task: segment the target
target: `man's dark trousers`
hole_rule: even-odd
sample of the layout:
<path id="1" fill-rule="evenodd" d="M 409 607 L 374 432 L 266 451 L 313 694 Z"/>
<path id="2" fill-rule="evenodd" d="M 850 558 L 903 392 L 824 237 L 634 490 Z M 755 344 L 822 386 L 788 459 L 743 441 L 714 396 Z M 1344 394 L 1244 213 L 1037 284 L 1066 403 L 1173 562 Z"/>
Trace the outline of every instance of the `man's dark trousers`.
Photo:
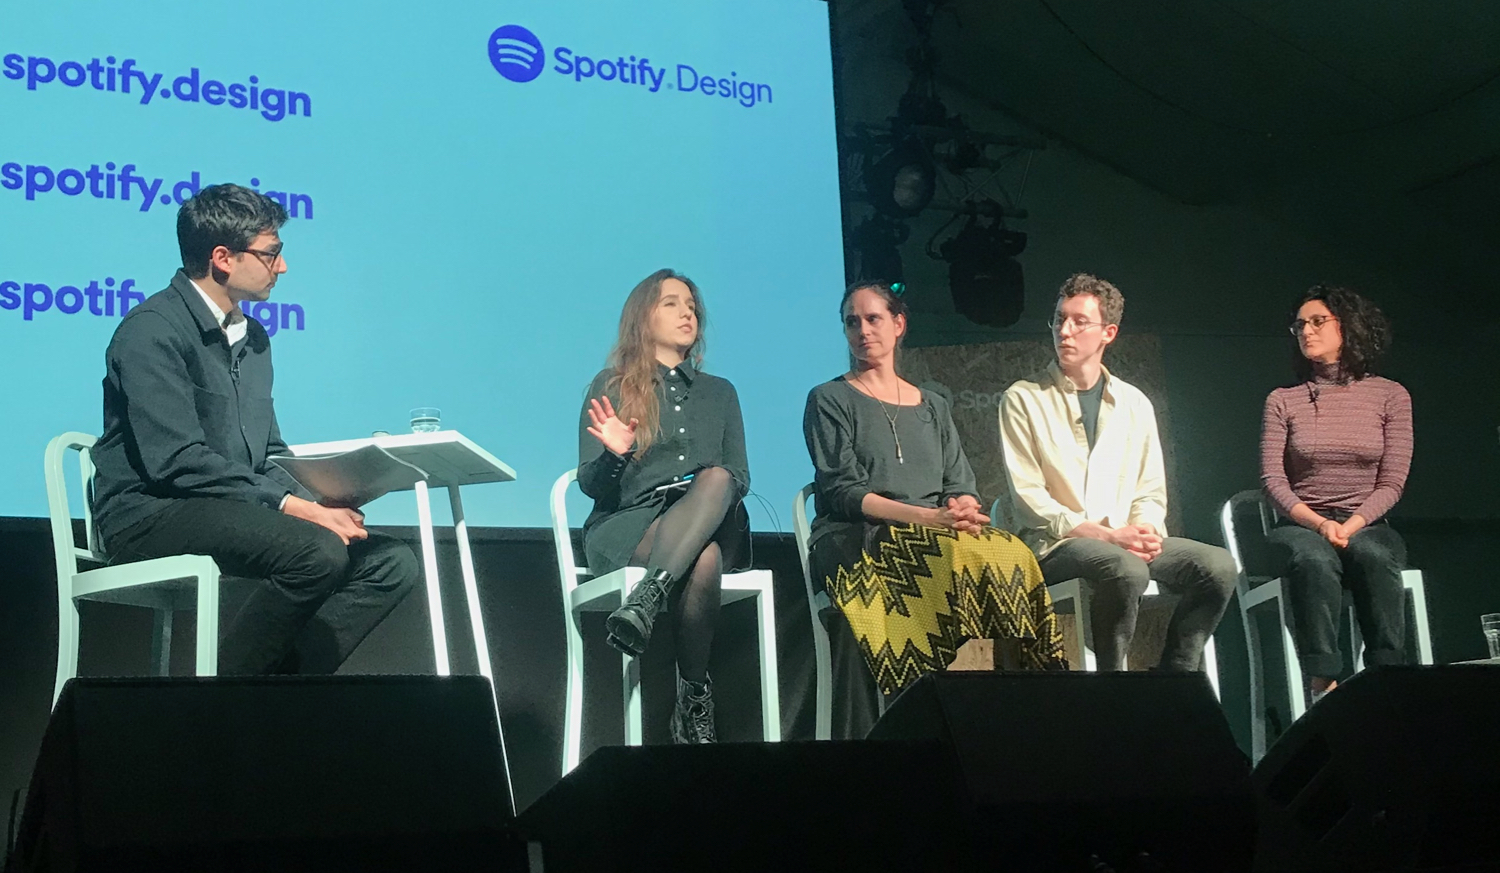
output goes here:
<path id="1" fill-rule="evenodd" d="M 1228 550 L 1184 538 L 1168 537 L 1162 540 L 1162 552 L 1149 563 L 1117 545 L 1089 538 L 1066 538 L 1038 560 L 1047 585 L 1082 577 L 1090 588 L 1093 637 L 1097 668 L 1102 671 L 1123 670 L 1136 627 L 1140 599 L 1154 577 L 1164 590 L 1181 596 L 1170 620 L 1159 668 L 1170 671 L 1201 671 L 1203 648 L 1219 623 L 1235 587 L 1238 571 Z"/>
<path id="2" fill-rule="evenodd" d="M 414 586 L 420 567 L 410 548 L 397 539 L 377 534 L 345 546 L 339 536 L 320 526 L 259 505 L 224 499 L 194 498 L 173 500 L 168 507 L 111 538 L 107 545 L 114 564 L 181 554 L 197 554 L 211 556 L 226 575 L 262 580 L 221 637 L 220 675 L 257 675 L 281 672 L 332 673 Z"/>

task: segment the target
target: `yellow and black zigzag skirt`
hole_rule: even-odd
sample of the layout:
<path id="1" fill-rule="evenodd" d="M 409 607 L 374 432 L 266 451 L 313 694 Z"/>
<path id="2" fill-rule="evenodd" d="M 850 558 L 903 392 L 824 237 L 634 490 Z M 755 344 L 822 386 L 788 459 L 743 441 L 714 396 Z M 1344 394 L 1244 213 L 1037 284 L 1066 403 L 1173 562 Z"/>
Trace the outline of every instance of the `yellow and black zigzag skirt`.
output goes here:
<path id="1" fill-rule="evenodd" d="M 1032 553 L 1012 534 L 989 527 L 978 535 L 914 524 L 877 527 L 852 565 L 843 565 L 823 581 L 834 604 L 843 612 L 882 693 L 893 694 L 928 672 L 945 669 L 955 659 L 958 647 L 969 638 L 1019 641 L 1022 666 L 1028 669 L 1067 669 L 1062 638 L 1042 574 Z"/>

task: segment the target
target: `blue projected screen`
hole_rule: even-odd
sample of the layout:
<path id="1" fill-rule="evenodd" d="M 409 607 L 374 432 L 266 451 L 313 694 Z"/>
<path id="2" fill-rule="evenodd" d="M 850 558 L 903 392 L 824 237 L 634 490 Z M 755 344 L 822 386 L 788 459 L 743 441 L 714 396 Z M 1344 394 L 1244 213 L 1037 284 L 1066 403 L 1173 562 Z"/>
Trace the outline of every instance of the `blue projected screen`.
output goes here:
<path id="1" fill-rule="evenodd" d="M 471 524 L 545 526 L 550 483 L 577 460 L 578 417 L 584 390 L 613 343 L 624 298 L 639 280 L 664 265 L 682 271 L 703 288 L 708 314 L 706 370 L 734 381 L 743 403 L 754 491 L 770 502 L 786 530 L 792 494 L 812 475 L 799 427 L 806 391 L 846 367 L 836 308 L 843 277 L 827 5 L 819 0 L 591 2 L 587 0 L 362 4 L 262 3 L 251 6 L 197 1 L 149 4 L 7 3 L 0 48 L 0 342 L 4 352 L 6 424 L 0 431 L 0 516 L 44 516 L 41 456 L 48 439 L 66 430 L 100 432 L 104 351 L 122 312 L 167 285 L 180 262 L 175 235 L 176 205 L 203 185 L 231 181 L 257 188 L 283 203 L 292 217 L 281 232 L 289 269 L 267 301 L 246 310 L 273 334 L 275 402 L 284 437 L 293 444 L 406 432 L 412 407 L 438 406 L 444 428 L 461 432 L 517 470 L 517 482 L 468 488 L 463 495 Z M 398 493 L 369 507 L 371 523 L 415 523 L 412 496 Z M 771 529 L 771 514 L 748 501 L 757 529 Z"/>

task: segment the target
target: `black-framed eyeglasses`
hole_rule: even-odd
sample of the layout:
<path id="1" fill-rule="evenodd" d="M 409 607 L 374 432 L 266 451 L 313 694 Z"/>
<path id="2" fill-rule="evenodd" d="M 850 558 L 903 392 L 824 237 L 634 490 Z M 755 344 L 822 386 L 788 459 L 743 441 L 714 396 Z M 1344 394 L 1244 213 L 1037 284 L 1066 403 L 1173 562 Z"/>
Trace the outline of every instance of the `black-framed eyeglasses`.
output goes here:
<path id="1" fill-rule="evenodd" d="M 1293 336 L 1301 336 L 1306 326 L 1311 325 L 1315 332 L 1320 331 L 1327 323 L 1339 321 L 1337 317 L 1332 315 L 1316 315 L 1309 319 L 1298 319 L 1291 322 L 1288 329 Z"/>
<path id="2" fill-rule="evenodd" d="M 1062 326 L 1067 325 L 1071 326 L 1075 332 L 1081 332 L 1093 327 L 1100 327 L 1105 326 L 1105 322 L 1094 322 L 1076 318 L 1060 320 L 1054 316 L 1048 323 L 1049 328 L 1055 332 L 1061 329 Z"/>
<path id="3" fill-rule="evenodd" d="M 284 245 L 275 251 L 268 251 L 252 249 L 243 249 L 238 252 L 251 254 L 262 260 L 268 270 L 273 269 L 277 261 L 281 259 L 283 255 Z"/>

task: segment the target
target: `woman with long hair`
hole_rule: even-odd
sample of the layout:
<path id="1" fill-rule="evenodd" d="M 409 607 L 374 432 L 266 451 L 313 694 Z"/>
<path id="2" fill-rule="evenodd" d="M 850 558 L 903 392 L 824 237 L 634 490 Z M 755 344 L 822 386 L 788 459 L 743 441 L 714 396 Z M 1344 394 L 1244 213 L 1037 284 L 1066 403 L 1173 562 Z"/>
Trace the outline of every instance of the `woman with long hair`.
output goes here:
<path id="1" fill-rule="evenodd" d="M 1338 648 L 1338 621 L 1343 589 L 1350 589 L 1365 646 L 1364 659 L 1367 664 L 1394 664 L 1404 660 L 1405 598 L 1401 575 L 1407 555 L 1403 540 L 1384 518 L 1403 494 L 1413 448 L 1411 397 L 1399 383 L 1376 375 L 1374 369 L 1391 342 L 1388 321 L 1375 305 L 1348 288 L 1318 284 L 1299 298 L 1289 328 L 1296 341 L 1295 384 L 1271 391 L 1264 408 L 1261 454 L 1263 489 L 1279 514 L 1279 523 L 1268 535 L 1287 579 L 1295 646 L 1314 701 L 1336 685 L 1344 663 Z"/>
<path id="2" fill-rule="evenodd" d="M 609 643 L 630 657 L 644 653 L 659 615 L 671 608 L 676 619 L 677 703 L 669 726 L 675 743 L 704 743 L 716 741 L 711 680 L 707 668 L 720 605 L 722 572 L 747 568 L 750 556 L 748 517 L 740 501 L 750 487 L 742 418 L 736 390 L 728 381 L 701 371 L 706 317 L 699 288 L 687 277 L 663 268 L 640 282 L 629 294 L 620 319 L 618 339 L 605 368 L 592 380 L 581 415 L 578 478 L 581 489 L 596 502 L 583 528 L 584 550 L 592 571 L 603 574 L 625 566 L 645 566 L 646 576 L 606 621 Z"/>
<path id="3" fill-rule="evenodd" d="M 959 440 L 948 399 L 903 380 L 897 371 L 897 353 L 907 327 L 907 307 L 891 285 L 863 282 L 848 288 L 839 306 L 851 357 L 851 370 L 809 392 L 804 417 L 804 433 L 815 471 L 816 514 L 810 544 L 810 569 L 845 618 L 878 690 L 891 697 L 928 671 L 945 670 L 966 638 L 994 639 L 1005 666 L 1033 669 L 1066 669 L 1061 636 L 1035 557 L 1017 538 L 991 526 L 978 501 L 975 476 Z M 841 733 L 856 735 L 872 719 L 871 700 L 850 699 L 854 706 Z"/>

